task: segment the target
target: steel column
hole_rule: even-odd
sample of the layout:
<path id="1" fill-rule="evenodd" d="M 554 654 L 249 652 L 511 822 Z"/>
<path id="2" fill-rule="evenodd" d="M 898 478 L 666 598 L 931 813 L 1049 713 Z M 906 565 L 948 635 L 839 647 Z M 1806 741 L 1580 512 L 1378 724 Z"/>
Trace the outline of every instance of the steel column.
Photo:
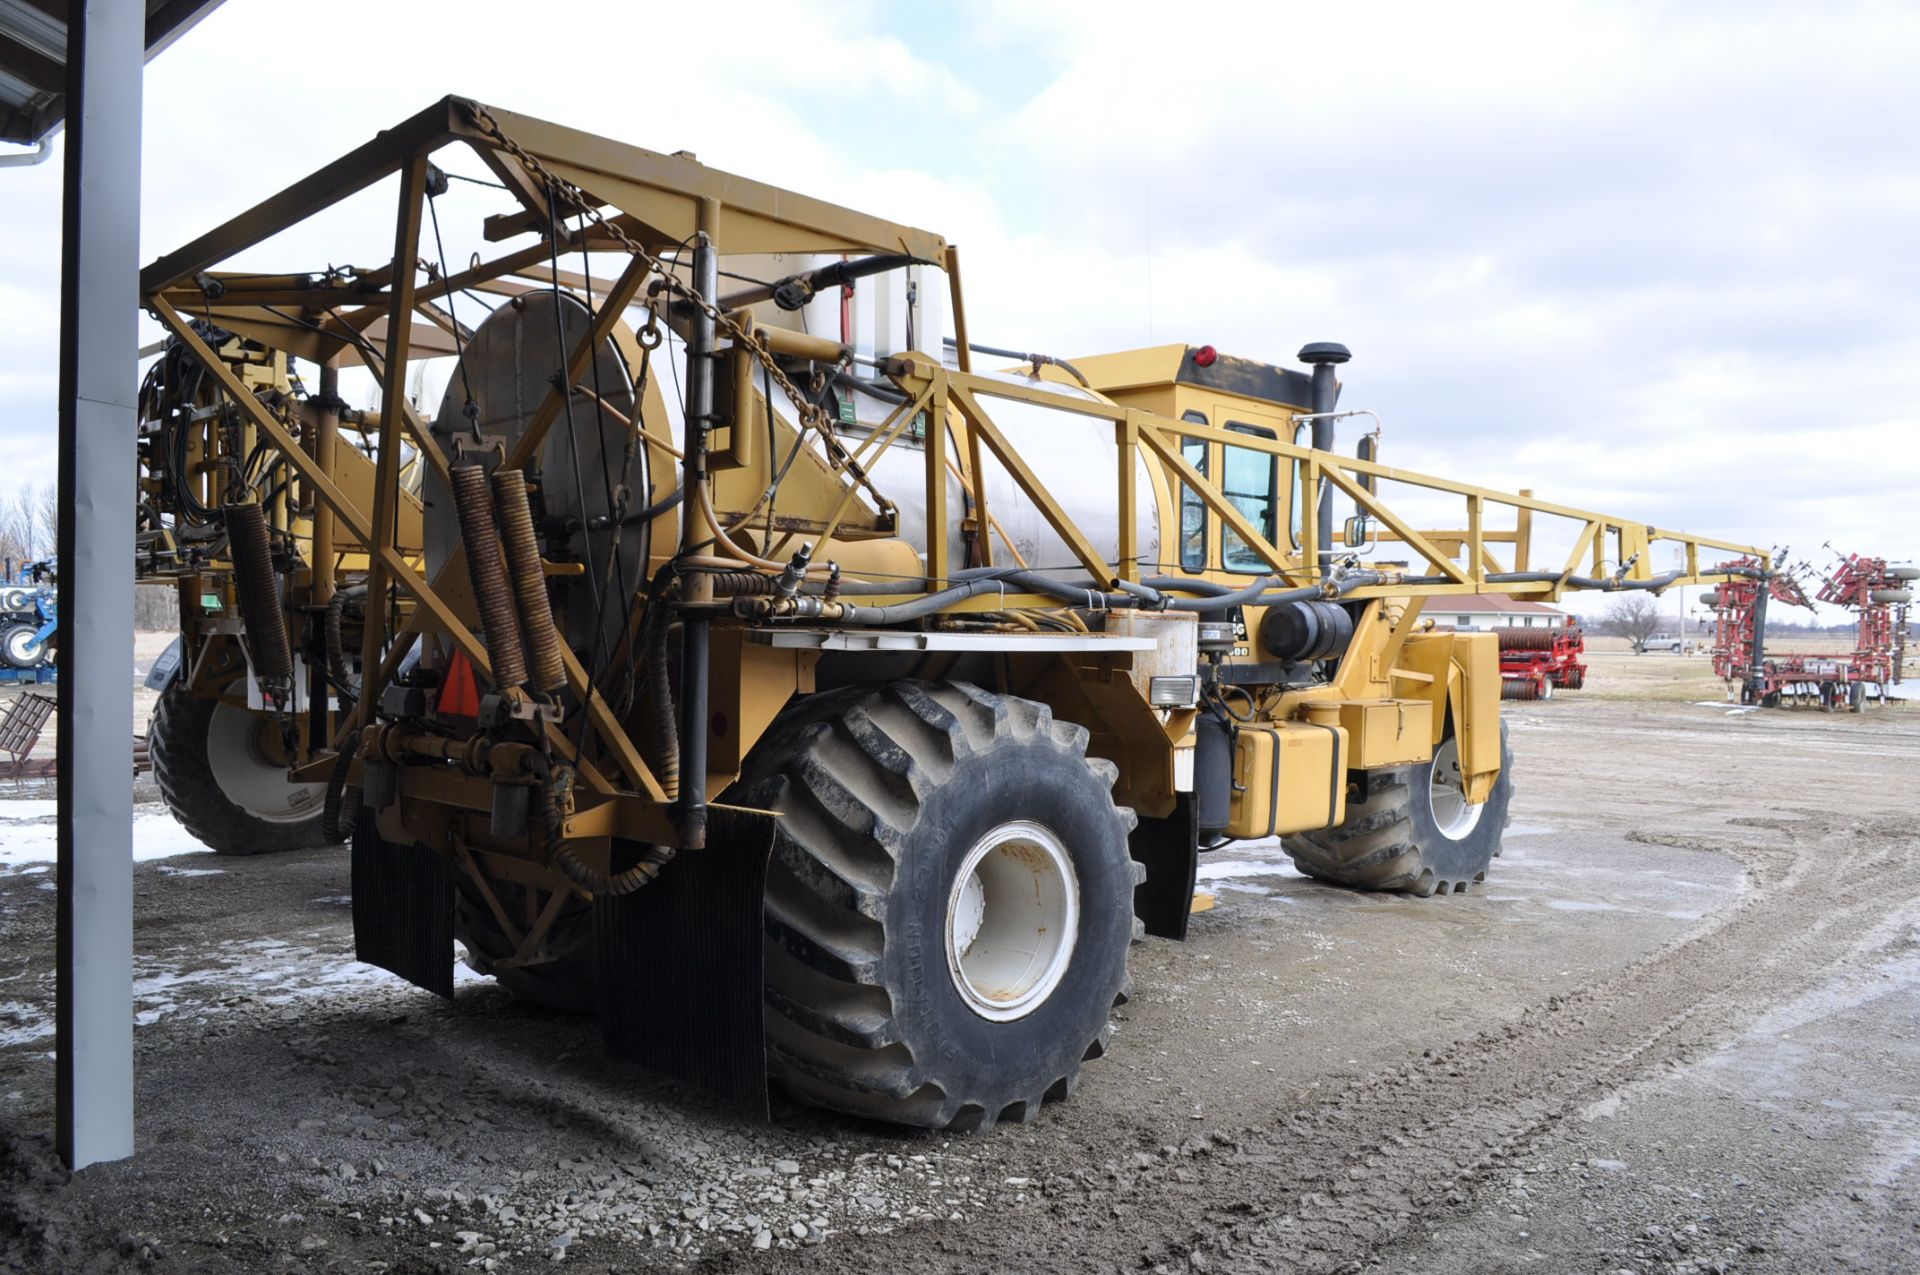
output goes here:
<path id="1" fill-rule="evenodd" d="M 133 627 L 140 149 L 145 6 L 121 0 L 88 0 L 69 6 L 59 417 L 58 605 L 61 617 L 58 700 L 56 1143 L 60 1158 L 71 1168 L 129 1156 L 133 1150 L 131 706 L 126 677 Z"/>
<path id="2" fill-rule="evenodd" d="M 415 261 L 423 214 L 428 161 L 424 152 L 414 155 L 403 167 L 393 262 L 396 269 L 387 329 L 388 346 L 382 371 L 381 428 L 379 437 L 364 608 L 361 693 L 356 716 L 361 728 L 371 723 L 382 687 L 369 675 L 379 667 L 386 638 L 387 592 L 391 577 L 384 555 L 392 550 L 397 513 L 401 423 L 405 415 L 406 378 L 415 296 Z"/>
<path id="3" fill-rule="evenodd" d="M 709 686 L 709 615 L 696 574 L 687 600 L 694 606 L 682 612 L 680 749 L 682 760 L 677 816 L 683 846 L 692 850 L 706 847 Z M 693 496 L 707 481 L 707 450 L 714 419 L 714 369 L 717 326 L 709 311 L 697 307 L 690 323 L 686 350 L 688 377 L 682 483 L 690 509 L 694 505 Z M 692 288 L 708 303 L 718 292 L 718 253 L 704 230 L 697 235 L 692 257 Z M 689 547 L 694 537 L 704 534 L 695 517 L 683 516 L 683 547 Z"/>

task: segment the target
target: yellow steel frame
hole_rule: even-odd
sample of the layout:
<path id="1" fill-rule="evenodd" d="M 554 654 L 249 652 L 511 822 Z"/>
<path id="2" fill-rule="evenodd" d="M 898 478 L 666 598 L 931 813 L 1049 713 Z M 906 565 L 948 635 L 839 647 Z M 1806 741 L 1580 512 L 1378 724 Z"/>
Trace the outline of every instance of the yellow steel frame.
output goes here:
<path id="1" fill-rule="evenodd" d="M 403 393 L 411 359 L 450 353 L 457 330 L 430 294 L 474 286 L 509 295 L 529 288 L 514 278 L 585 286 L 549 264 L 558 252 L 617 248 L 603 228 L 588 225 L 422 285 L 417 267 L 429 155 L 452 142 L 470 146 L 522 202 L 522 212 L 489 222 L 489 235 L 543 230 L 556 218 L 515 148 L 615 212 L 608 221 L 653 252 L 705 230 L 725 252 L 887 252 L 946 265 L 961 353 L 957 371 L 919 354 L 892 360 L 885 370 L 909 399 L 860 449 L 884 450 L 925 409 L 926 577 L 931 586 L 953 574 L 946 541 L 949 472 L 969 486 L 983 559 L 994 560 L 985 469 L 990 459 L 1008 472 L 1087 571 L 1107 587 L 1139 579 L 1134 456 L 1142 448 L 1292 586 L 1326 583 L 1314 552 L 1278 547 L 1181 454 L 1180 439 L 1196 437 L 1272 454 L 1295 464 L 1305 491 L 1330 482 L 1410 549 L 1441 582 L 1369 585 L 1348 596 L 1421 596 L 1486 591 L 1555 598 L 1586 559 L 1633 563 L 1626 580 L 1652 579 L 1648 550 L 1659 542 L 1683 547 L 1686 584 L 1717 578 L 1700 560 L 1703 549 L 1766 558 L 1747 547 L 1222 429 L 971 372 L 957 255 L 940 237 L 706 168 L 688 157 L 664 155 L 449 97 L 151 266 L 141 275 L 143 302 L 201 363 L 256 430 L 270 439 L 342 530 L 369 550 L 369 597 L 395 585 L 413 606 L 397 633 L 385 632 L 384 607 L 367 607 L 360 720 L 365 723 L 410 634 L 433 632 L 465 654 L 484 678 L 490 668 L 457 556 L 430 583 L 393 543 L 403 439 L 444 474 L 447 462 Z M 380 378 L 383 399 L 373 509 L 362 509 L 192 330 L 187 313 L 308 357 L 366 363 Z M 1118 560 L 1109 563 L 1030 468 L 990 408 L 995 400 L 1023 401 L 1110 423 L 1120 452 L 1115 480 Z M 392 174 L 401 177 L 391 263 L 347 280 L 209 274 L 235 254 Z M 582 757 L 583 804 L 568 827 L 584 835 L 620 834 L 675 845 L 664 790 L 625 728 L 569 651 L 565 660 L 568 687 L 584 703 L 606 772 Z M 1553 580 L 1515 584 L 1489 581 L 1501 568 L 1490 546 L 1511 543 L 1516 569 L 1531 560 L 1531 520 L 1537 513 L 1572 519 L 1584 527 L 1572 556 Z M 1420 531 L 1374 493 L 1381 479 L 1457 496 L 1465 502 L 1465 531 Z M 576 376 L 645 282 L 649 270 L 637 256 L 624 274 L 596 288 L 596 320 L 570 351 L 567 370 Z M 571 374 L 547 392 L 511 459 L 528 459 L 571 391 Z M 1059 605 L 1048 598 L 992 597 L 959 604 L 955 610 Z M 853 500 L 857 462 L 839 470 L 846 489 L 819 539 L 832 534 Z M 1489 509 L 1513 509 L 1514 531 L 1488 529 Z M 1307 503 L 1302 545 L 1316 544 L 1316 508 Z M 664 447 L 639 411 L 631 426 Z M 575 751 L 550 722 L 546 728 L 569 757 Z"/>
<path id="2" fill-rule="evenodd" d="M 1423 560 L 1427 569 L 1405 574 L 1443 576 L 1443 582 L 1397 582 L 1362 587 L 1346 595 L 1355 598 L 1497 592 L 1550 600 L 1583 587 L 1570 581 L 1589 559 L 1596 576 L 1606 563 L 1633 564 L 1617 573 L 1623 582 L 1644 582 L 1655 578 L 1651 550 L 1656 544 L 1680 547 L 1685 565 L 1673 585 L 1691 585 L 1728 578 L 1700 561 L 1702 550 L 1769 560 L 1764 550 L 1535 498 L 1529 493 L 1508 493 L 1254 435 L 1056 392 L 1043 381 L 1015 383 L 942 367 L 921 355 L 895 359 L 889 372 L 905 394 L 930 398 L 937 418 L 943 404 L 952 404 L 969 440 L 994 455 L 1088 572 L 1108 587 L 1137 580 L 1135 446 L 1152 453 L 1176 485 L 1183 484 L 1292 587 L 1319 583 L 1325 576 L 1311 547 L 1295 552 L 1275 544 L 1181 453 L 1181 438 L 1197 438 L 1273 455 L 1298 467 L 1301 491 L 1316 491 L 1324 479 L 1387 529 L 1374 538 L 1402 542 Z M 1120 560 L 1109 563 L 1025 463 L 985 406 L 991 398 L 1025 402 L 1111 423 L 1119 451 L 1115 509 Z M 1376 492 L 1381 480 L 1459 497 L 1464 504 L 1466 531 L 1422 531 L 1403 518 Z M 1551 581 L 1490 581 L 1489 576 L 1530 570 L 1535 515 L 1549 515 L 1578 523 L 1574 549 Z M 944 462 L 930 430 L 926 461 L 930 512 Z M 929 537 L 930 576 L 945 579 L 950 569 L 939 537 Z M 1302 511 L 1302 545 L 1317 545 L 1317 501 L 1307 501 Z M 1486 526 L 1489 509 L 1513 510 L 1514 529 L 1497 531 Z M 991 516 L 977 462 L 973 495 L 978 518 Z M 1502 564 L 1491 548 L 1496 544 L 1512 545 L 1513 565 Z M 1022 604 L 1045 605 L 1042 599 L 1024 598 Z"/>

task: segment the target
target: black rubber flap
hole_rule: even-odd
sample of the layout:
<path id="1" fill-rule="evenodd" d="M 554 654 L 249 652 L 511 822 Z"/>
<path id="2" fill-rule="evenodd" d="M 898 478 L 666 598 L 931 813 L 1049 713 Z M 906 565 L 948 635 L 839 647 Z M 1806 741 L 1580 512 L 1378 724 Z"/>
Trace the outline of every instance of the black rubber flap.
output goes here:
<path id="1" fill-rule="evenodd" d="M 356 959 L 389 971 L 426 990 L 450 999 L 453 994 L 454 915 L 454 868 L 426 846 L 400 846 L 379 839 L 372 811 L 361 811 L 354 830 L 351 854 L 351 883 Z"/>
<path id="2" fill-rule="evenodd" d="M 1197 874 L 1197 828 L 1195 807 L 1192 794 L 1177 794 L 1175 808 L 1167 818 L 1140 818 L 1128 841 L 1132 858 L 1146 866 L 1146 881 L 1135 889 L 1135 911 L 1149 935 L 1183 941 L 1187 933 Z"/>
<path id="3" fill-rule="evenodd" d="M 768 1112 L 763 1009 L 763 897 L 776 817 L 766 812 L 709 806 L 707 849 L 682 851 L 651 884 L 623 898 L 596 897 L 593 916 L 599 1011 L 607 1048 L 611 1053 L 708 1090 L 766 1119 Z"/>

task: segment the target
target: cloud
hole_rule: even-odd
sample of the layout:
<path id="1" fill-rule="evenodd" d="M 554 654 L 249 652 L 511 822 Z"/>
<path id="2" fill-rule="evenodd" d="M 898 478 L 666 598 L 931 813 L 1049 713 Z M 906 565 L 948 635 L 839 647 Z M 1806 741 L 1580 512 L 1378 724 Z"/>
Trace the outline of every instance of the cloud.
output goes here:
<path id="1" fill-rule="evenodd" d="M 569 20 L 532 23 L 520 4 L 334 4 L 324 27 L 275 5 L 229 3 L 149 69 L 143 249 L 148 258 L 215 224 L 447 91 L 667 150 L 690 148 L 708 163 L 940 231 L 962 246 L 975 338 L 1070 355 L 1183 339 L 1284 363 L 1304 341 L 1339 338 L 1353 347 L 1345 402 L 1380 410 L 1392 463 L 1729 538 L 1920 557 L 1920 522 L 1906 512 L 1920 474 L 1920 254 L 1911 249 L 1920 214 L 1919 10 L 1882 4 L 1420 3 L 1158 5 L 984 0 L 938 11 L 903 3 L 738 4 L 711 42 L 629 6 L 568 6 Z M 55 165 L 1 173 L 0 454 L 33 478 L 50 466 L 58 171 Z M 273 266 L 385 258 L 390 201 L 377 191 L 336 223 L 248 255 Z M 289 68 L 351 68 L 349 88 Z"/>

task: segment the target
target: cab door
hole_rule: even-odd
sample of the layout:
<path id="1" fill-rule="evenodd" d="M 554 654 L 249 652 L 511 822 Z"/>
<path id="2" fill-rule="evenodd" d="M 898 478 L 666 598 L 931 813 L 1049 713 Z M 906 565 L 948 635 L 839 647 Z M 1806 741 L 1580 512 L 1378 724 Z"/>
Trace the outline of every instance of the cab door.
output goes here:
<path id="1" fill-rule="evenodd" d="M 1210 474 L 1217 474 L 1221 491 L 1248 521 L 1282 551 L 1298 547 L 1300 501 L 1293 490 L 1296 467 L 1291 460 L 1260 450 L 1216 443 Z M 1286 415 L 1242 402 L 1216 402 L 1213 421 L 1228 432 L 1276 440 L 1292 440 L 1295 426 Z M 1232 529 L 1223 527 L 1220 532 L 1218 561 L 1223 571 L 1240 574 L 1260 574 L 1271 570 L 1270 564 Z"/>

